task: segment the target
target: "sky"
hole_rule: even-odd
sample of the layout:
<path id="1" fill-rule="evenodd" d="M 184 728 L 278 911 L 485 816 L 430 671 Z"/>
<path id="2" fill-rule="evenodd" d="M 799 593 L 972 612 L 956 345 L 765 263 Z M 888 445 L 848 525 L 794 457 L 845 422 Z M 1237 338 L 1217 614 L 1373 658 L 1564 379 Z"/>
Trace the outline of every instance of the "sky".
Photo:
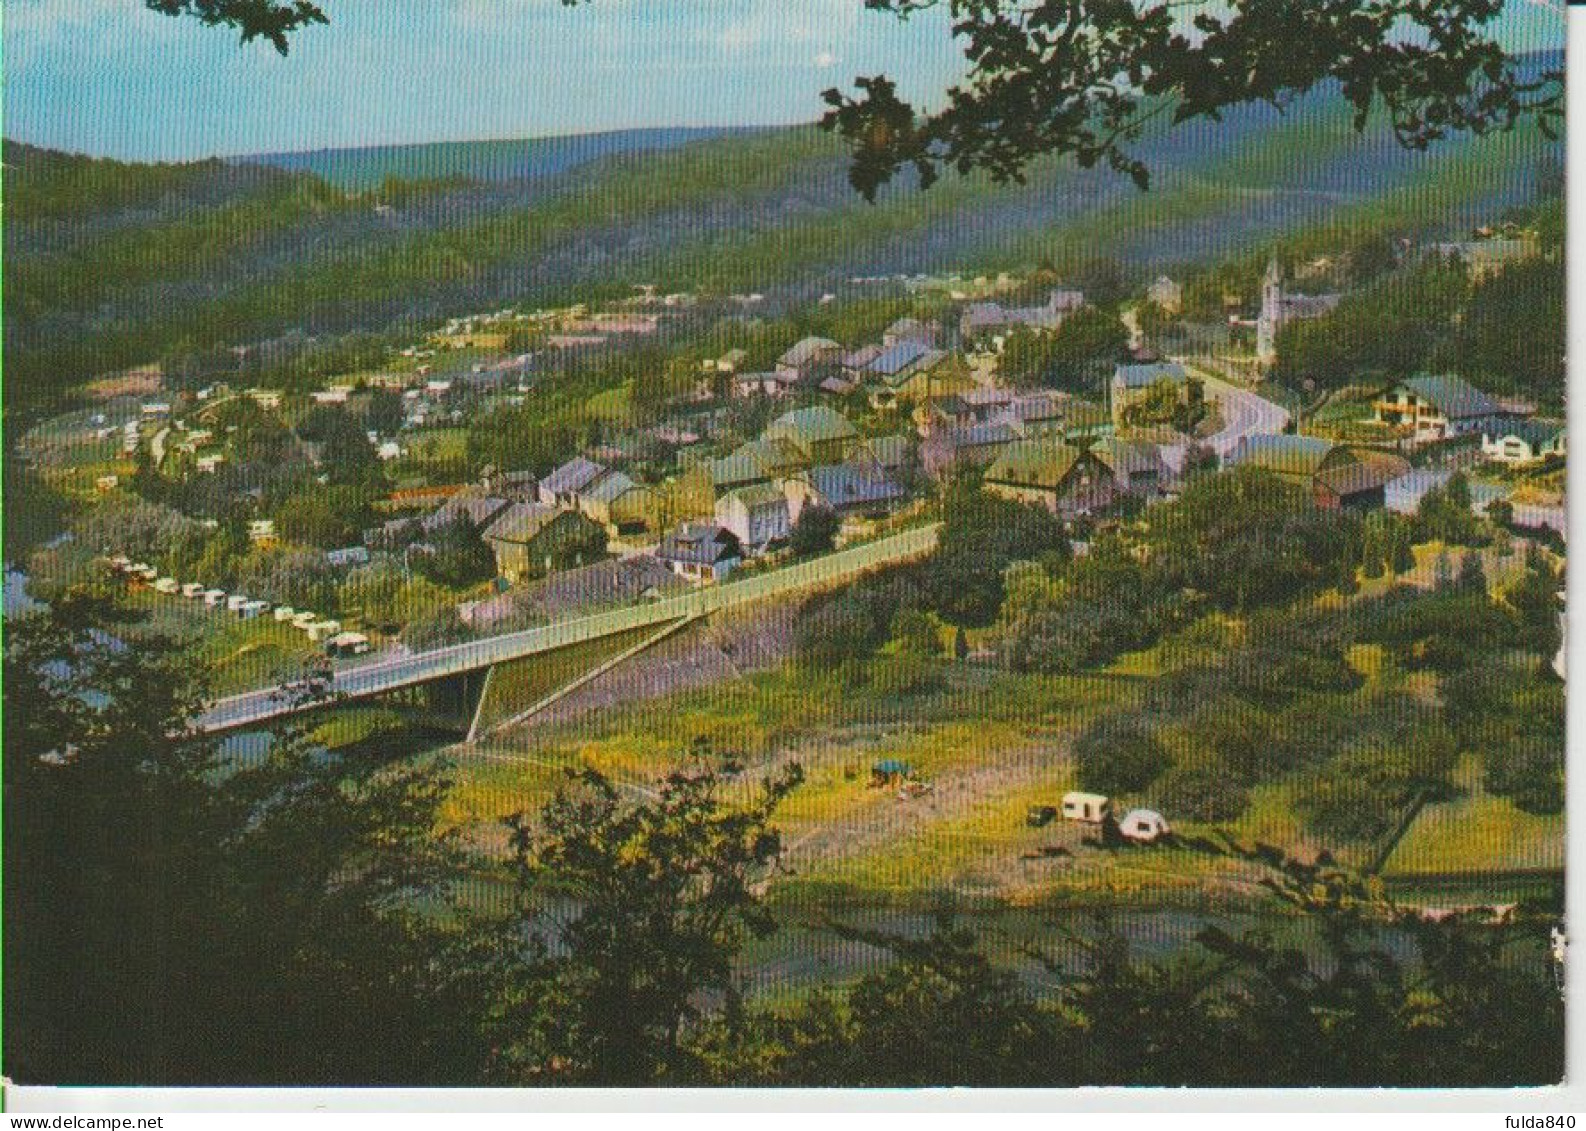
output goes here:
<path id="1" fill-rule="evenodd" d="M 4 0 L 4 136 L 54 148 L 134 160 L 186 160 L 200 157 L 393 143 L 527 137 L 653 126 L 778 124 L 814 120 L 824 111 L 819 92 L 863 74 L 887 73 L 915 101 L 933 102 L 965 66 L 940 11 L 907 20 L 864 10 L 862 0 L 601 0 L 569 9 L 558 0 L 319 0 L 332 24 L 300 31 L 285 59 L 262 40 L 242 48 L 233 32 L 154 14 L 139 0 Z M 1561 43 L 1561 21 L 1550 0 L 1515 0 L 1503 38 L 1519 49 Z"/>

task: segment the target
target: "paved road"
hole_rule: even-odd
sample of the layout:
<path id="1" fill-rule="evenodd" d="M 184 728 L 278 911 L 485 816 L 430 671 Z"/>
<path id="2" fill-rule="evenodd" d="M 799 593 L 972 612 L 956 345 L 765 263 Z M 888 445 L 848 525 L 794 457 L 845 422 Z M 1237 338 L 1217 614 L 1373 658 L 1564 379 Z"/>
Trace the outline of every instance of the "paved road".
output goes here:
<path id="1" fill-rule="evenodd" d="M 1223 458 L 1231 453 L 1245 436 L 1280 433 L 1291 419 L 1288 410 L 1242 387 L 1186 363 L 1186 370 L 1203 381 L 1207 396 L 1219 403 L 1225 427 L 1207 439 L 1207 443 Z"/>
<path id="2" fill-rule="evenodd" d="M 386 658 L 334 672 L 330 693 L 342 699 L 357 699 L 483 669 L 538 653 L 625 631 L 712 612 L 781 594 L 832 584 L 876 568 L 923 556 L 934 548 L 940 524 L 932 524 L 737 581 L 706 587 L 650 604 L 619 609 L 421 653 Z M 289 688 L 271 686 L 214 701 L 193 725 L 202 733 L 216 733 L 256 725 L 316 705 L 294 701 Z"/>

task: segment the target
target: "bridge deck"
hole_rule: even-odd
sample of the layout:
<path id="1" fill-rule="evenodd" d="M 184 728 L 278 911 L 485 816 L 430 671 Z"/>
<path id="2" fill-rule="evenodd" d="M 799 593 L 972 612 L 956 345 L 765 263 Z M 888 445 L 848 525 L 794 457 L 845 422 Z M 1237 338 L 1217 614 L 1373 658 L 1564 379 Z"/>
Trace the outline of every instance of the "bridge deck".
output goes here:
<path id="1" fill-rule="evenodd" d="M 696 617 L 771 597 L 843 581 L 875 568 L 921 557 L 935 547 L 939 524 L 931 524 L 755 576 L 703 588 L 645 605 L 628 607 L 421 653 L 394 657 L 336 671 L 329 690 L 336 699 L 358 699 L 476 671 L 611 634 L 685 618 Z M 272 686 L 216 700 L 193 723 L 200 733 L 218 733 L 263 723 L 324 704 L 294 702 L 282 687 Z"/>

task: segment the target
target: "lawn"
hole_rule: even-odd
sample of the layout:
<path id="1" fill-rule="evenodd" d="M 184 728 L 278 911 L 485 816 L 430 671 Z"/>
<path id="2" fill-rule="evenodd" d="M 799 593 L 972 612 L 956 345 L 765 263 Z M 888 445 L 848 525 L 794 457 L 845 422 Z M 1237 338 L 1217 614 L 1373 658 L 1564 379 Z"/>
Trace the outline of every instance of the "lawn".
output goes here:
<path id="1" fill-rule="evenodd" d="M 1482 785 L 1479 758 L 1467 754 L 1456 769 L 1455 780 L 1463 795 L 1451 801 L 1427 805 L 1385 864 L 1384 875 L 1391 878 L 1412 877 L 1419 874 L 1488 873 L 1563 867 L 1565 846 L 1564 815 L 1530 815 L 1517 809 L 1508 799 L 1488 794 Z"/>

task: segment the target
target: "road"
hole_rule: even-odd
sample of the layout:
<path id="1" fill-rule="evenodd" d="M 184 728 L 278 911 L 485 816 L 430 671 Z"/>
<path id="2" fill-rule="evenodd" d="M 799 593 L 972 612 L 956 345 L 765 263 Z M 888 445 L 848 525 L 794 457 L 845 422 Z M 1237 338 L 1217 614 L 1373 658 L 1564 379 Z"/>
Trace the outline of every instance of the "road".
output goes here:
<path id="1" fill-rule="evenodd" d="M 566 620 L 540 627 L 415 654 L 387 658 L 335 671 L 329 691 L 339 699 L 356 699 L 439 680 L 616 633 L 709 613 L 783 594 L 848 580 L 872 569 L 921 557 L 933 550 L 940 524 L 930 524 L 773 571 L 694 590 L 669 599 Z M 218 733 L 259 724 L 322 704 L 294 702 L 287 687 L 271 686 L 214 701 L 193 723 L 200 733 Z"/>
<path id="2" fill-rule="evenodd" d="M 1227 457 L 1246 436 L 1281 433 L 1290 421 L 1290 413 L 1286 409 L 1250 391 L 1185 362 L 1185 371 L 1203 381 L 1207 396 L 1218 403 L 1223 419 L 1223 428 L 1205 441 L 1221 457 Z"/>

